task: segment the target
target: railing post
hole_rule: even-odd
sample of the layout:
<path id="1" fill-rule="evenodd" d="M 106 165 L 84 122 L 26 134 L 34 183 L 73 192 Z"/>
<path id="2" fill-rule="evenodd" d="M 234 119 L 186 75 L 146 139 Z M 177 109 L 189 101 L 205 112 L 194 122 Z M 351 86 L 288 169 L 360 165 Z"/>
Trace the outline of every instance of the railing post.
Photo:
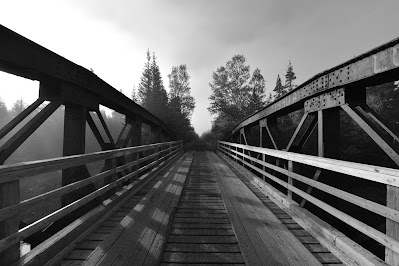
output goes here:
<path id="1" fill-rule="evenodd" d="M 259 123 L 259 145 L 262 149 L 264 144 L 263 141 L 263 127 L 265 126 L 266 120 L 260 120 Z M 266 160 L 266 156 L 263 152 L 262 154 L 262 161 L 265 162 Z M 266 176 L 262 174 L 262 178 L 264 182 L 266 180 Z M 263 164 L 262 166 L 262 170 L 265 171 L 266 171 L 266 168 Z"/>
<path id="2" fill-rule="evenodd" d="M 20 202 L 20 198 L 19 181 L 14 181 L 0 184 L 0 208 L 4 208 L 18 203 Z M 14 233 L 18 232 L 19 228 L 20 219 L 20 215 L 18 214 L 0 222 L 0 240 Z M 0 253 L 0 265 L 9 265 L 20 257 L 20 249 L 19 244 L 15 244 L 6 250 Z"/>
<path id="3" fill-rule="evenodd" d="M 291 173 L 293 172 L 293 161 L 289 160 L 288 163 L 288 172 Z M 288 199 L 291 199 L 292 201 L 292 192 L 288 187 L 287 189 L 287 193 Z M 288 178 L 287 181 L 289 185 L 293 185 L 293 181 L 292 176 L 291 178 L 288 174 Z"/>
<path id="4" fill-rule="evenodd" d="M 151 133 L 153 136 L 153 143 L 159 143 L 160 141 L 161 128 L 157 126 L 151 126 Z M 159 148 L 155 148 L 154 151 L 155 154 L 157 152 L 161 149 Z M 159 159 L 159 155 L 155 157 L 154 160 L 158 160 Z"/>
<path id="5" fill-rule="evenodd" d="M 87 113 L 85 106 L 70 104 L 65 104 L 64 130 L 63 149 L 63 156 L 67 156 L 81 154 L 85 154 L 86 117 Z M 77 167 L 67 168 L 62 171 L 62 185 L 64 186 L 87 177 L 82 165 Z M 83 188 L 82 190 L 62 196 L 62 206 L 67 205 L 80 197 L 84 195 Z"/>
<path id="6" fill-rule="evenodd" d="M 85 153 L 86 118 L 87 112 L 87 108 L 81 105 L 69 104 L 65 104 L 64 130 L 63 151 L 63 156 L 76 155 Z M 84 165 L 64 169 L 62 172 L 62 186 L 64 186 L 88 177 L 89 173 L 85 165 Z M 65 206 L 82 197 L 85 196 L 95 190 L 94 185 L 89 185 L 67 194 L 61 197 L 61 205 Z M 81 208 L 68 216 L 72 218 L 78 216 L 86 212 Z M 71 221 L 68 219 L 64 219 L 59 223 L 64 224 Z M 91 209 L 96 203 L 89 203 L 90 206 L 87 206 L 87 209 Z"/>
<path id="7" fill-rule="evenodd" d="M 131 145 L 132 147 L 136 146 L 140 146 L 142 141 L 141 137 L 142 135 L 142 119 L 138 117 L 134 117 L 136 118 L 130 120 L 129 122 L 131 123 L 132 129 L 133 130 L 131 140 Z M 138 160 L 140 156 L 139 152 L 137 152 L 131 155 L 131 157 L 132 161 L 136 161 Z M 139 169 L 139 165 L 138 164 L 130 169 L 132 170 L 130 171 L 135 171 Z M 139 177 L 138 176 L 136 176 L 131 179 L 135 179 Z"/>
<path id="8" fill-rule="evenodd" d="M 399 188 L 394 186 L 387 185 L 387 207 L 388 207 L 395 210 L 399 210 Z M 396 222 L 389 219 L 386 219 L 386 234 L 396 240 L 399 240 L 399 223 Z M 399 265 L 399 254 L 387 248 L 385 248 L 385 261 L 390 265 Z"/>

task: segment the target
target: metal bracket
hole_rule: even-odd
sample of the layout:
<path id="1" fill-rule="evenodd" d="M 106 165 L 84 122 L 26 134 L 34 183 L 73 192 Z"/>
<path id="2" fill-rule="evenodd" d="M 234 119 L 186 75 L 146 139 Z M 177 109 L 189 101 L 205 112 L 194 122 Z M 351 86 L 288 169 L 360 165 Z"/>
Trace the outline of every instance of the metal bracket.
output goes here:
<path id="1" fill-rule="evenodd" d="M 304 105 L 305 113 L 309 113 L 317 111 L 334 107 L 340 106 L 346 103 L 345 98 L 345 90 L 344 88 L 340 88 L 320 95 L 312 98 L 308 100 L 306 100 Z"/>

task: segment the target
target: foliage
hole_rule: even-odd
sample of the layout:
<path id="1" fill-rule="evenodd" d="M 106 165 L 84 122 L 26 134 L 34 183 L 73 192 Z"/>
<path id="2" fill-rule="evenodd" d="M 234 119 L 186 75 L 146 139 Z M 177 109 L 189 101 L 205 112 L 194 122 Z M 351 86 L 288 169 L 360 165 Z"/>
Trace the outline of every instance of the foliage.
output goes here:
<path id="1" fill-rule="evenodd" d="M 169 80 L 169 86 L 170 90 L 169 94 L 168 111 L 168 115 L 166 123 L 169 127 L 174 133 L 178 139 L 182 139 L 186 142 L 191 140 L 198 139 L 198 137 L 191 125 L 190 119 L 193 111 L 195 107 L 195 103 L 194 99 L 190 94 L 190 90 L 191 90 L 189 81 L 190 77 L 187 71 L 187 65 L 180 65 L 178 66 L 173 66 L 171 72 L 168 76 Z"/>
<path id="2" fill-rule="evenodd" d="M 2 127 L 11 120 L 11 116 L 7 109 L 6 105 L 0 98 L 0 128 Z"/>
<path id="3" fill-rule="evenodd" d="M 241 55 L 235 55 L 232 59 L 227 62 L 225 66 L 221 66 L 213 73 L 210 85 L 212 92 L 210 99 L 212 104 L 208 107 L 209 113 L 218 115 L 222 112 L 227 115 L 238 117 L 238 119 L 242 119 L 256 111 L 256 108 L 264 105 L 264 96 L 265 82 L 263 77 L 260 73 L 259 69 L 256 69 L 253 74 L 251 80 L 250 66 L 246 64 L 245 56 Z"/>
<path id="4" fill-rule="evenodd" d="M 232 59 L 227 62 L 225 66 L 221 66 L 213 73 L 210 85 L 212 93 L 209 99 L 211 102 L 208 108 L 209 112 L 216 115 L 216 119 L 212 122 L 212 130 L 217 136 L 221 137 L 228 133 L 237 123 L 261 108 L 265 105 L 264 93 L 265 87 L 265 80 L 257 67 L 251 77 L 250 70 L 250 66 L 246 64 L 245 56 L 241 55 L 235 55 Z"/>
<path id="5" fill-rule="evenodd" d="M 26 107 L 26 105 L 22 99 L 18 99 L 13 105 L 11 110 L 11 114 L 14 118 L 15 117 L 23 111 Z"/>
<path id="6" fill-rule="evenodd" d="M 171 102 L 173 99 L 177 99 L 178 103 L 180 106 L 181 111 L 186 117 L 190 118 L 192 114 L 195 107 L 195 103 L 194 99 L 190 94 L 190 90 L 191 90 L 189 81 L 190 77 L 187 71 L 187 66 L 185 65 L 173 66 L 171 72 L 168 76 L 169 80 L 169 89 L 170 87 L 169 98 Z"/>
<path id="7" fill-rule="evenodd" d="M 167 94 L 163 84 L 159 67 L 154 52 L 151 60 L 149 51 L 147 51 L 147 60 L 144 66 L 143 72 L 137 95 L 138 103 L 163 121 L 174 134 L 177 139 L 181 139 L 186 142 L 191 140 L 198 139 L 190 120 L 195 106 L 194 98 L 190 94 L 190 77 L 185 64 L 172 67 L 172 72 L 168 75 L 170 92 Z M 131 97 L 134 101 L 136 94 L 133 89 Z"/>

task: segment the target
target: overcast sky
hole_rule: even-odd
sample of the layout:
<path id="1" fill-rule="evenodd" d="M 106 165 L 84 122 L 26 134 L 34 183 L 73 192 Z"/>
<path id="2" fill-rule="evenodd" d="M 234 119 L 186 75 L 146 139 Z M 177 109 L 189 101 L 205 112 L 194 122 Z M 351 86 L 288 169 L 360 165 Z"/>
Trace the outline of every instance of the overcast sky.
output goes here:
<path id="1" fill-rule="evenodd" d="M 88 69 L 92 68 L 97 75 L 117 89 L 128 95 L 140 79 L 147 50 L 155 51 L 166 88 L 168 84 L 167 75 L 175 65 L 186 64 L 191 78 L 191 93 L 196 101 L 196 107 L 191 121 L 198 135 L 211 128 L 212 118 L 208 112 L 211 76 L 218 66 L 223 65 L 236 54 L 243 54 L 253 71 L 258 66 L 266 80 L 267 93 L 273 90 L 278 74 L 284 75 L 290 59 L 296 73 L 298 85 L 316 74 L 395 38 L 399 37 L 398 17 L 399 1 L 371 1 L 367 0 L 349 1 L 339 0 L 331 1 L 309 0 L 302 1 L 266 0 L 261 1 L 235 0 L 176 0 L 172 1 L 96 0 L 25 0 L 2 1 L 0 8 L 0 23 L 14 31 Z M 28 103 L 33 102 L 38 96 L 37 83 L 13 78 L 0 72 L 0 97 L 10 107 L 16 99 L 22 98 Z"/>

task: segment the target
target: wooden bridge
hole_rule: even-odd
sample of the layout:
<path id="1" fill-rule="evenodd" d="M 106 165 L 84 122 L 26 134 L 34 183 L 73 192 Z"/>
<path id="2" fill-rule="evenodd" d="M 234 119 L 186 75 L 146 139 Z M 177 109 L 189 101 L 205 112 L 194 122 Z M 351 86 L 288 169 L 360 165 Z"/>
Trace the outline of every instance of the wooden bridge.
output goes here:
<path id="1" fill-rule="evenodd" d="M 399 172 L 398 137 L 385 121 L 367 105 L 366 87 L 399 80 L 399 39 L 394 40 L 313 77 L 295 89 L 238 124 L 226 141 L 219 141 L 215 151 L 185 151 L 182 141 L 177 140 L 163 122 L 113 88 L 91 72 L 1 26 L 0 31 L 0 70 L 40 82 L 39 99 L 0 130 L 0 265 L 180 265 L 195 264 L 218 265 L 222 264 L 277 265 L 399 265 Z M 8 165 L 7 160 L 28 137 L 61 105 L 65 107 L 63 149 L 63 157 Z M 344 111 L 385 153 L 395 166 L 391 168 L 355 163 L 337 159 L 337 144 L 340 139 L 340 115 Z M 62 172 L 62 186 L 26 200 L 20 200 L 20 180 L 45 174 Z M 386 186 L 386 199 L 373 200 L 364 193 L 359 195 L 333 183 L 327 178 L 320 178 L 324 174 L 340 180 L 371 184 L 375 187 Z M 114 139 L 99 109 L 100 104 L 125 115 L 125 124 L 118 138 Z M 298 123 L 284 146 L 277 141 L 277 120 L 287 115 L 298 116 Z M 60 202 L 59 207 L 29 224 L 21 220 L 21 213 L 47 202 Z M 371 226 L 362 217 L 343 208 L 344 204 L 354 205 L 365 216 L 375 215 L 387 221 L 383 229 Z M 343 234 L 344 230 L 374 241 L 386 251 L 383 256 L 365 248 L 350 235 Z M 86 122 L 102 148 L 101 152 L 85 153 Z M 303 155 L 303 148 L 313 133 L 317 133 L 316 155 Z M 151 144 L 142 143 L 143 125 L 151 127 Z M 31 243 L 32 248 L 27 254 L 20 255 L 21 242 Z M 93 163 L 104 167 L 96 173 L 91 173 L 87 166 Z M 330 223 L 346 225 L 339 230 Z"/>

